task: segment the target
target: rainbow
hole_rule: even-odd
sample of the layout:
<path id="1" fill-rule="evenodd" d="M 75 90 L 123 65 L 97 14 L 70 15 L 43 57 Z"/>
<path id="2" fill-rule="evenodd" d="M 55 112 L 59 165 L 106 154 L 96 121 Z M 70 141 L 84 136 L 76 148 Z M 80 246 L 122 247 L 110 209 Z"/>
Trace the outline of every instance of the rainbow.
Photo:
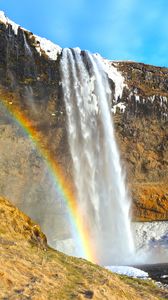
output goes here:
<path id="1" fill-rule="evenodd" d="M 42 145 L 41 141 L 44 139 L 41 133 L 37 131 L 34 127 L 31 122 L 20 109 L 15 106 L 13 102 L 9 102 L 1 100 L 1 102 L 13 118 L 35 145 L 38 151 L 45 161 L 48 167 L 49 171 L 53 178 L 56 189 L 61 194 L 64 201 L 68 209 L 69 214 L 71 223 L 75 237 L 80 247 L 80 256 L 92 262 L 96 263 L 97 261 L 94 248 L 91 241 L 89 236 L 88 229 L 85 224 L 83 224 L 79 211 L 77 207 L 77 203 L 72 189 L 70 184 L 65 179 L 64 175 L 62 170 L 46 146 Z"/>

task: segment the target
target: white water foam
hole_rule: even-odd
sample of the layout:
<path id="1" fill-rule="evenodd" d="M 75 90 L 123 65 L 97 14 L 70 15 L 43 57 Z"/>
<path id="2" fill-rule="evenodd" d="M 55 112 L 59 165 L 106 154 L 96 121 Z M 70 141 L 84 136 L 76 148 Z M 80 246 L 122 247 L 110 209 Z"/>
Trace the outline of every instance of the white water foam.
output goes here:
<path id="1" fill-rule="evenodd" d="M 67 125 L 70 147 L 74 170 L 74 180 L 76 189 L 78 205 L 80 210 L 81 217 L 89 228 L 90 238 L 96 250 L 97 257 L 99 262 L 104 265 L 111 264 L 124 264 L 129 262 L 134 252 L 134 245 L 130 225 L 129 211 L 130 207 L 130 202 L 126 189 L 123 171 L 121 167 L 119 152 L 116 143 L 114 133 L 113 123 L 111 119 L 110 108 L 111 91 L 108 83 L 108 79 L 101 61 L 98 57 L 93 56 L 87 52 L 81 52 L 80 49 L 64 49 L 62 53 L 61 67 L 62 85 L 67 116 Z"/>
<path id="2" fill-rule="evenodd" d="M 136 249 L 137 249 L 135 258 L 134 259 L 134 263 L 141 264 L 145 264 L 145 263 L 149 264 L 158 263 L 167 263 L 168 259 L 168 222 L 166 221 L 155 222 L 157 221 L 153 222 L 138 222 L 133 223 L 133 225 Z"/>

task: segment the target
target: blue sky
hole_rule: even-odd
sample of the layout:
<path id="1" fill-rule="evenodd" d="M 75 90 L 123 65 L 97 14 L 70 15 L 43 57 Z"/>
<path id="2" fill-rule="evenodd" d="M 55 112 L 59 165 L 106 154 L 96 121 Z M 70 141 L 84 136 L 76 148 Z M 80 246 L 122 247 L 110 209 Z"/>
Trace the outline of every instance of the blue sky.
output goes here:
<path id="1" fill-rule="evenodd" d="M 9 18 L 34 33 L 51 40 L 62 47 L 78 47 L 89 50 L 92 52 L 98 52 L 103 56 L 109 59 L 116 60 L 131 60 L 168 67 L 168 0 L 58 0 L 0 0 L 0 10 L 3 10 Z"/>

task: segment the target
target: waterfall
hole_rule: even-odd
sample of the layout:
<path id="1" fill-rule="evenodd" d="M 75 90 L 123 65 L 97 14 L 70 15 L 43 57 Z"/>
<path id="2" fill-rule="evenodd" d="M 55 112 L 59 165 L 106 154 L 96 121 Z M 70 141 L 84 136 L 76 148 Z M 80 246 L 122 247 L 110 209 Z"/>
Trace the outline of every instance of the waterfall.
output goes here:
<path id="1" fill-rule="evenodd" d="M 27 102 L 28 105 L 34 114 L 38 114 L 38 109 L 37 111 L 34 95 L 33 89 L 30 85 L 26 85 L 28 86 L 25 86 L 25 95 Z"/>
<path id="2" fill-rule="evenodd" d="M 123 264 L 129 262 L 134 252 L 134 246 L 131 229 L 129 213 L 130 207 L 130 201 L 128 196 L 123 172 L 120 161 L 120 157 L 117 145 L 115 139 L 114 129 L 110 109 L 111 91 L 108 82 L 107 76 L 103 68 L 103 64 L 100 58 L 87 52 L 80 51 L 80 49 L 63 49 L 61 63 L 62 86 L 67 116 L 67 126 L 69 142 L 73 165 L 74 182 L 76 189 L 76 196 L 80 212 L 80 216 L 89 229 L 89 237 L 92 244 L 96 250 L 96 254 L 99 262 L 104 265 L 115 264 Z"/>
<path id="3" fill-rule="evenodd" d="M 29 56 L 32 57 L 33 56 L 32 53 L 31 49 L 27 41 L 24 31 L 23 31 L 24 45 L 25 49 L 25 53 L 29 58 Z"/>

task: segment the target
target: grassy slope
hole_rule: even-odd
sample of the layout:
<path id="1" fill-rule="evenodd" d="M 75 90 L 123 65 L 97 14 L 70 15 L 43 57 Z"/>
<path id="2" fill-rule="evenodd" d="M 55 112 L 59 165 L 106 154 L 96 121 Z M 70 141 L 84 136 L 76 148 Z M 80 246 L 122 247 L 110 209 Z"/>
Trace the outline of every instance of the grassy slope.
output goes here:
<path id="1" fill-rule="evenodd" d="M 31 221 L 27 216 L 22 213 L 8 202 L 2 198 L 0 198 L 0 291 L 0 299 L 31 299 L 35 300 L 58 299 L 125 299 L 166 299 L 166 293 L 161 291 L 152 284 L 137 280 L 128 279 L 127 277 L 113 274 L 103 269 L 84 260 L 67 256 L 52 249 L 47 246 L 45 237 L 38 226 Z"/>

